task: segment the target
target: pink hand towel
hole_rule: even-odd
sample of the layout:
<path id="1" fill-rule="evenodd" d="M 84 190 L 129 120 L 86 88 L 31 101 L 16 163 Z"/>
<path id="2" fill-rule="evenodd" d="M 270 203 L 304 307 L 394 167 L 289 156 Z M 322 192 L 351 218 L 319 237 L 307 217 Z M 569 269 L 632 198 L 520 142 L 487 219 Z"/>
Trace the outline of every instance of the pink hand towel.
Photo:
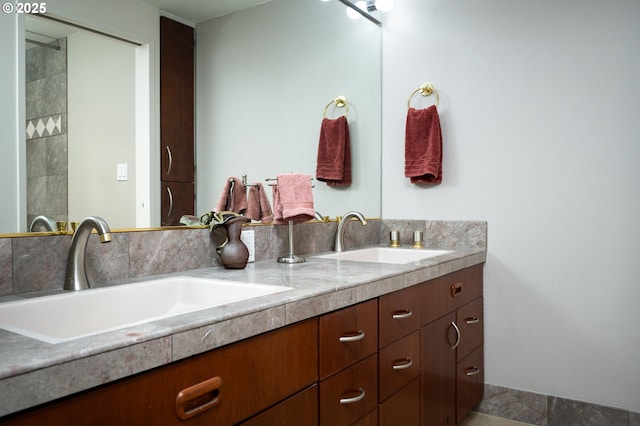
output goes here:
<path id="1" fill-rule="evenodd" d="M 352 180 L 351 169 L 351 160 L 350 137 L 348 123 L 345 115 L 335 119 L 330 119 L 324 118 L 321 125 L 320 139 L 318 147 L 316 177 L 320 181 L 326 182 L 330 186 L 346 186 L 350 185 Z"/>
<path id="2" fill-rule="evenodd" d="M 273 213 L 262 183 L 257 182 L 249 187 L 248 194 L 247 209 L 245 215 L 253 220 L 260 221 L 263 223 L 273 222 Z"/>
<path id="3" fill-rule="evenodd" d="M 314 219 L 315 213 L 311 183 L 311 177 L 307 174 L 300 174 L 291 173 L 277 175 L 278 184 L 273 187 L 273 198 L 275 213 L 274 215 L 276 223 L 282 223 L 286 221 L 292 221 L 298 223 Z"/>
<path id="4" fill-rule="evenodd" d="M 240 178 L 236 177 L 229 177 L 226 181 L 214 211 L 218 212 L 225 211 L 230 211 L 242 214 L 247 210 L 247 197 L 245 188 Z"/>
<path id="5" fill-rule="evenodd" d="M 442 138 L 439 117 L 436 107 L 433 105 L 425 109 L 419 109 L 409 108 L 406 123 L 405 152 L 405 176 L 410 178 L 411 183 L 440 183 L 442 179 Z"/>

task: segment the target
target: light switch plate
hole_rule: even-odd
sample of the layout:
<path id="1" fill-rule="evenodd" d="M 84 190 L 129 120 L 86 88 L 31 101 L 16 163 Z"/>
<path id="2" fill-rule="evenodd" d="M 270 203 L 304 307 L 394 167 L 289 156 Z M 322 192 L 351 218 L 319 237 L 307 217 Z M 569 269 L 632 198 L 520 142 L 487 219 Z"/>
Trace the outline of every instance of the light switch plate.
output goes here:
<path id="1" fill-rule="evenodd" d="M 128 179 L 128 163 L 118 163 L 117 166 L 117 181 L 127 181 Z"/>
<path id="2" fill-rule="evenodd" d="M 248 247 L 249 255 L 248 262 L 255 262 L 255 230 L 242 230 L 240 237 L 241 241 Z"/>

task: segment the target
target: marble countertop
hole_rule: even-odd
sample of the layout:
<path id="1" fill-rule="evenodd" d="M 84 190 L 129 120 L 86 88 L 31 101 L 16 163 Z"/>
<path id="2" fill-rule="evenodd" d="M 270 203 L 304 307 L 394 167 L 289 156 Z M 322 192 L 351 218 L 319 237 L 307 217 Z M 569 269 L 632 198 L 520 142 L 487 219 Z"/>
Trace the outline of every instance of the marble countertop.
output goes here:
<path id="1" fill-rule="evenodd" d="M 291 287 L 291 290 L 198 311 L 56 344 L 51 344 L 0 329 L 0 394 L 4 396 L 0 408 L 0 417 L 122 378 L 331 311 L 367 300 L 444 275 L 448 273 L 484 262 L 486 258 L 486 249 L 454 249 L 451 253 L 407 264 L 394 264 L 340 261 L 307 255 L 304 263 L 289 265 L 270 260 L 251 263 L 243 270 L 229 270 L 217 268 L 199 269 L 170 275 L 209 277 L 226 280 Z M 157 275 L 146 279 L 155 279 L 168 275 Z"/>

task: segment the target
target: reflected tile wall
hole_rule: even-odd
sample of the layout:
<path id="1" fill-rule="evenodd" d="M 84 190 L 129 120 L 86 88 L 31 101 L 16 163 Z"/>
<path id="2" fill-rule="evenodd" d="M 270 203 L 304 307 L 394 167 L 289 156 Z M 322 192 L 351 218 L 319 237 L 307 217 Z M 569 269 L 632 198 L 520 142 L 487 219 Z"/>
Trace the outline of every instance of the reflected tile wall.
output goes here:
<path id="1" fill-rule="evenodd" d="M 42 47 L 30 48 L 26 53 L 26 121 L 27 183 L 27 219 L 29 223 L 38 215 L 46 215 L 58 220 L 68 220 L 68 176 L 67 153 L 67 68 L 66 39 L 61 39 L 56 42 L 62 47 L 58 50 Z"/>

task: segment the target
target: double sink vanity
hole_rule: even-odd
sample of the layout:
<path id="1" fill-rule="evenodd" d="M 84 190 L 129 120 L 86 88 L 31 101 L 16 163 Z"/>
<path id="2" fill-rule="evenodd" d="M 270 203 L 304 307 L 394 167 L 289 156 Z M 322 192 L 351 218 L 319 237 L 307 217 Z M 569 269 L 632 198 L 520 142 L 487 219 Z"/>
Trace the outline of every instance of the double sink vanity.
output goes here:
<path id="1" fill-rule="evenodd" d="M 0 303 L 0 394 L 0 424 L 262 424 L 379 425 L 459 423 L 482 398 L 483 380 L 482 266 L 486 257 L 486 241 L 474 247 L 441 246 L 436 249 L 392 248 L 380 246 L 306 255 L 306 263 L 285 266 L 272 259 L 260 260 L 241 270 L 205 268 L 134 279 L 126 283 Z"/>

